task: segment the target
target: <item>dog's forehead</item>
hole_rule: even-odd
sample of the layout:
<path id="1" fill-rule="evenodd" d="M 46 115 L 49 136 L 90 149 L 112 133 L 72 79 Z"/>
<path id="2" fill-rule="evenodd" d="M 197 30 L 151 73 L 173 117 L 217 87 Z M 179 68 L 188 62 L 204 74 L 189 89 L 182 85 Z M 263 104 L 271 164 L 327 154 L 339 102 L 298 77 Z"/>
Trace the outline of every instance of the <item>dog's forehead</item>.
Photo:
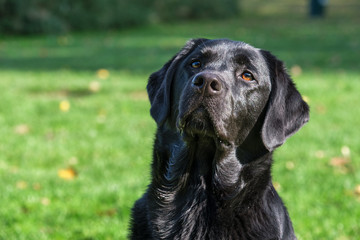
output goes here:
<path id="1" fill-rule="evenodd" d="M 253 60 L 257 58 L 261 58 L 260 49 L 258 49 L 246 43 L 239 41 L 233 41 L 225 39 L 221 39 L 217 40 L 212 40 L 202 44 L 198 46 L 198 48 L 202 54 L 207 55 L 217 55 L 220 57 L 225 57 L 223 58 L 230 57 L 230 58 L 235 57 L 241 55 Z"/>
<path id="2" fill-rule="evenodd" d="M 261 68 L 266 65 L 265 60 L 262 54 L 260 49 L 254 47 L 249 44 L 243 42 L 224 39 L 217 39 L 215 40 L 210 40 L 206 42 L 199 44 L 193 53 L 192 58 L 199 56 L 197 55 L 203 56 L 214 61 L 228 62 L 235 62 L 239 64 L 243 64 L 250 63 L 257 68 Z"/>
<path id="3" fill-rule="evenodd" d="M 193 54 L 191 54 L 190 58 L 197 58 L 200 54 L 200 58 L 204 57 L 212 62 L 212 65 L 216 65 L 221 68 L 228 68 L 232 66 L 244 65 L 248 68 L 249 67 L 257 73 L 263 76 L 269 75 L 269 69 L 268 69 L 266 60 L 262 53 L 262 50 L 254 47 L 249 44 L 239 41 L 235 41 L 224 39 L 217 39 L 215 40 L 209 40 L 198 45 Z"/>

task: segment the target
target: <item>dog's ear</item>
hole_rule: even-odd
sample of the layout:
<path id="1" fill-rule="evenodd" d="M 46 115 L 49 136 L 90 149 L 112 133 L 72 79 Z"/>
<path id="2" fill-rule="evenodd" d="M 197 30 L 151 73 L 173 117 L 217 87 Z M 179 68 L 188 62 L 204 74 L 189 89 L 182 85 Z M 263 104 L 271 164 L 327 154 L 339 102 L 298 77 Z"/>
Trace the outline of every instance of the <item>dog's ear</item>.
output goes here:
<path id="1" fill-rule="evenodd" d="M 150 77 L 147 86 L 147 90 L 149 98 L 151 105 L 150 111 L 151 115 L 159 126 L 163 124 L 169 114 L 171 105 L 170 100 L 170 94 L 172 81 L 178 65 L 180 61 L 186 57 L 190 53 L 201 43 L 204 43 L 208 39 L 193 39 L 188 41 L 184 47 L 169 61 L 158 71 L 153 73 Z"/>
<path id="2" fill-rule="evenodd" d="M 277 147 L 281 146 L 285 141 L 289 137 L 299 130 L 309 119 L 309 108 L 306 102 L 305 103 L 290 77 L 287 73 L 283 63 L 271 54 L 270 52 L 262 51 L 263 56 L 267 62 L 269 69 L 272 87 L 266 111 L 265 119 L 263 125 L 261 134 L 264 145 L 269 151 L 273 151 Z"/>

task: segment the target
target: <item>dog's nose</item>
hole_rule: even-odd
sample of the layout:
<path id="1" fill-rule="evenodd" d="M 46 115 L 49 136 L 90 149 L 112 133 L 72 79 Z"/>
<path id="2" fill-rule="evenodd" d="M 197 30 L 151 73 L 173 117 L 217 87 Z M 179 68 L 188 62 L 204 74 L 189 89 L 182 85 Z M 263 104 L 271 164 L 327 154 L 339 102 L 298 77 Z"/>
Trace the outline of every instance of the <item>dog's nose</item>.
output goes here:
<path id="1" fill-rule="evenodd" d="M 220 93 L 222 89 L 222 85 L 220 80 L 219 80 L 218 76 L 212 73 L 199 73 L 193 78 L 192 82 L 192 86 L 201 92 L 203 92 L 208 95 L 215 95 Z"/>

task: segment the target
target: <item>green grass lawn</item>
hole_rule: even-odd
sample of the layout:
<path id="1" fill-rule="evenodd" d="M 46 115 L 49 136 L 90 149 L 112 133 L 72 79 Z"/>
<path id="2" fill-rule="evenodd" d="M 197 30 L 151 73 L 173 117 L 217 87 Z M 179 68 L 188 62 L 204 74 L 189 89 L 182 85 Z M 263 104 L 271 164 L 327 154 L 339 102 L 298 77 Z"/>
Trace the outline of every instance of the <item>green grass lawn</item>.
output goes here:
<path id="1" fill-rule="evenodd" d="M 308 124 L 275 153 L 275 163 L 273 167 L 273 180 L 288 209 L 299 239 L 337 239 L 341 240 L 356 239 L 360 236 L 360 97 L 360 43 L 359 18 L 353 17 L 311 20 L 299 17 L 285 19 L 269 17 L 248 17 L 234 20 L 184 23 L 152 26 L 129 30 L 93 33 L 71 34 L 62 36 L 18 37 L 1 37 L 0 42 L 0 168 L 0 239 L 32 240 L 53 239 L 126 239 L 130 210 L 135 200 L 140 197 L 149 181 L 152 141 L 156 126 L 149 114 L 149 104 L 145 90 L 148 74 L 157 70 L 191 37 L 226 38 L 240 40 L 271 51 L 286 63 L 301 93 L 305 96 L 311 107 L 311 118 Z"/>

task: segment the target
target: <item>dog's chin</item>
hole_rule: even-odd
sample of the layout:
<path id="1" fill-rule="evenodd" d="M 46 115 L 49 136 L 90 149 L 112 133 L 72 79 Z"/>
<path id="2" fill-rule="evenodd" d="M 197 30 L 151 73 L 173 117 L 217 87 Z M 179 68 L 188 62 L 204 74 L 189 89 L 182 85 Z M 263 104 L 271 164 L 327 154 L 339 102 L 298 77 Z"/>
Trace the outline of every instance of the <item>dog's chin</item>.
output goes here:
<path id="1" fill-rule="evenodd" d="M 215 122 L 210 115 L 204 108 L 201 107 L 188 114 L 186 114 L 182 117 L 178 119 L 177 124 L 179 130 L 182 134 L 185 141 L 188 142 L 211 142 L 215 143 L 216 148 L 221 149 L 225 149 L 231 147 L 232 145 L 224 136 L 221 132 L 219 132 Z"/>

